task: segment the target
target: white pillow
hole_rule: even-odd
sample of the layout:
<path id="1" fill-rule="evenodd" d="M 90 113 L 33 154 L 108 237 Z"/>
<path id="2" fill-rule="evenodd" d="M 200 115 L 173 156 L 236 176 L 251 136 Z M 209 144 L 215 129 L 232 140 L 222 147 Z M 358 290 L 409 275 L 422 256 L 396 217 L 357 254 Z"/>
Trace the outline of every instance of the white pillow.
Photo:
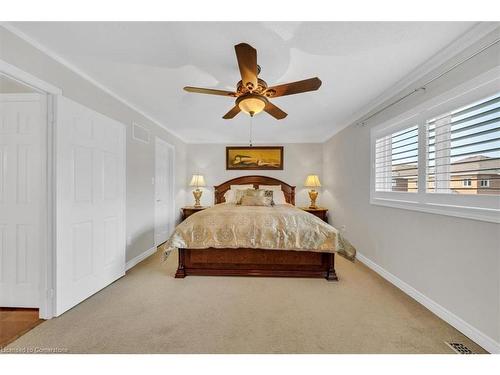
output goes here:
<path id="1" fill-rule="evenodd" d="M 225 203 L 229 203 L 236 204 L 236 190 L 227 190 L 224 195 L 224 197 Z"/>
<path id="2" fill-rule="evenodd" d="M 273 190 L 273 200 L 276 205 L 285 204 L 287 204 L 284 193 L 283 192 L 280 188 L 280 190 L 274 189 L 270 189 Z"/>
<path id="3" fill-rule="evenodd" d="M 270 190 L 280 190 L 281 192 L 282 188 L 281 185 L 259 185 L 259 189 Z"/>
<path id="4" fill-rule="evenodd" d="M 230 185 L 230 189 L 233 190 L 239 190 L 254 189 L 254 188 L 253 184 L 248 184 L 244 185 Z"/>

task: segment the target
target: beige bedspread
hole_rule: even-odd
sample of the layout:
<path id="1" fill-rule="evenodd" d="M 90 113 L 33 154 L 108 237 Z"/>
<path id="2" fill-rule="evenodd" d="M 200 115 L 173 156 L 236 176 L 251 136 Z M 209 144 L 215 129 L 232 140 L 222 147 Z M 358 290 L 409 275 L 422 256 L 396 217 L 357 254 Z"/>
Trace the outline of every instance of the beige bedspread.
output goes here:
<path id="1" fill-rule="evenodd" d="M 244 206 L 229 204 L 218 204 L 212 207 L 192 215 L 176 227 L 173 234 L 166 243 L 161 246 L 162 250 L 167 254 L 175 248 L 190 248 L 194 249 L 215 248 L 248 248 L 324 252 L 336 252 L 351 260 L 355 257 L 356 250 L 345 240 L 335 228 L 313 215 L 291 205 L 277 205 L 272 207 L 258 206 Z"/>

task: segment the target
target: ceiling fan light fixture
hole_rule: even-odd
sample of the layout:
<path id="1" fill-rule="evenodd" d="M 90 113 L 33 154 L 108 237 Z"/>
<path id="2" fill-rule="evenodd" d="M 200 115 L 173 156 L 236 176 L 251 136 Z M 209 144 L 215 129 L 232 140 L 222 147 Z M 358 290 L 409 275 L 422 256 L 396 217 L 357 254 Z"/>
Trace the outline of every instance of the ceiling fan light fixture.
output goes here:
<path id="1" fill-rule="evenodd" d="M 188 86 L 183 88 L 186 91 L 196 93 L 214 95 L 228 96 L 237 98 L 234 106 L 222 118 L 227 120 L 232 119 L 242 111 L 252 117 L 260 112 L 264 111 L 277 120 L 281 120 L 287 117 L 286 113 L 267 99 L 272 98 L 303 93 L 318 90 L 322 83 L 318 77 L 268 87 L 267 82 L 258 77 L 261 71 L 260 67 L 257 63 L 257 53 L 256 49 L 246 43 L 241 43 L 234 46 L 241 79 L 236 85 L 236 91 L 232 91 Z"/>
<path id="2" fill-rule="evenodd" d="M 236 100 L 236 103 L 241 110 L 246 113 L 253 117 L 255 115 L 263 111 L 266 106 L 268 102 L 267 98 L 261 95 L 252 94 L 248 94 L 240 97 Z"/>

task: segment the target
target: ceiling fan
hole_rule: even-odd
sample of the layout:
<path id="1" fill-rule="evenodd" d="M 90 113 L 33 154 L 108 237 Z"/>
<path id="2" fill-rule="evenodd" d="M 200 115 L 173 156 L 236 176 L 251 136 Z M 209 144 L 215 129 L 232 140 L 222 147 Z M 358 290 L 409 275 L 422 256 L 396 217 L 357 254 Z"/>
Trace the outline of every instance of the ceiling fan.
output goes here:
<path id="1" fill-rule="evenodd" d="M 257 62 L 257 51 L 251 46 L 245 43 L 241 43 L 235 46 L 236 55 L 242 80 L 237 83 L 235 92 L 213 89 L 193 87 L 188 86 L 183 89 L 189 92 L 232 97 L 236 98 L 235 105 L 230 111 L 223 116 L 224 119 L 233 119 L 241 110 L 252 117 L 260 112 L 265 111 L 278 120 L 285 118 L 287 114 L 268 100 L 271 98 L 318 90 L 322 83 L 317 77 L 295 82 L 268 87 L 267 82 L 257 77 L 261 70 Z"/>

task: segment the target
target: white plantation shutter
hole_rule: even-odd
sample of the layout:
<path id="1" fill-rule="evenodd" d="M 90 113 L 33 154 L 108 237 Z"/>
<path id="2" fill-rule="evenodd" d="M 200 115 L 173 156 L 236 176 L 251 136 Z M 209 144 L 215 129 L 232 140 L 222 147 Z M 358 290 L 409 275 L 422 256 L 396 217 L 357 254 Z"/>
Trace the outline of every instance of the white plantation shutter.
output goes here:
<path id="1" fill-rule="evenodd" d="M 500 223 L 500 67 L 473 79 L 442 94 L 432 97 L 410 110 L 386 121 L 371 129 L 371 145 L 370 202 L 373 204 Z"/>
<path id="2" fill-rule="evenodd" d="M 427 191 L 438 193 L 480 195 L 500 195 L 500 93 L 427 121 Z"/>
<path id="3" fill-rule="evenodd" d="M 403 192 L 417 192 L 418 188 L 418 157 L 419 153 L 418 146 L 418 125 L 412 125 L 403 129 L 378 138 L 375 140 L 375 191 L 386 192 L 394 191 Z"/>

